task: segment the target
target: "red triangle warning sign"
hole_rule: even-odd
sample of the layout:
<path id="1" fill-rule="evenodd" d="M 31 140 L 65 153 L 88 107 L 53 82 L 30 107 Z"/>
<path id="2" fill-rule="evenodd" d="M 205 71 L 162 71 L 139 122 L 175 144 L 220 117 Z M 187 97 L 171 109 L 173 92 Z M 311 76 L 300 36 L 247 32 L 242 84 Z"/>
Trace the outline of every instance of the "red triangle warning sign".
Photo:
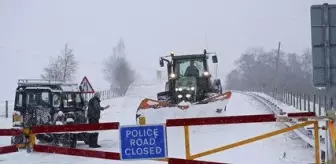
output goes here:
<path id="1" fill-rule="evenodd" d="M 81 86 L 83 90 L 82 93 L 94 93 L 95 92 L 92 86 L 86 76 L 85 75 L 81 83 L 80 82 L 80 86 Z"/>

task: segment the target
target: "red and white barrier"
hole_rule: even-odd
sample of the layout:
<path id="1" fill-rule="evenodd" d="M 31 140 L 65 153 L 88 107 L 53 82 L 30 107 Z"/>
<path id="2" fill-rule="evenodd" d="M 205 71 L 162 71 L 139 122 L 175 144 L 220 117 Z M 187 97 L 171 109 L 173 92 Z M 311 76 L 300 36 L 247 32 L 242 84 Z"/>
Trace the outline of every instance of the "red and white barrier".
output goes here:
<path id="1" fill-rule="evenodd" d="M 313 112 L 301 112 L 299 113 L 289 113 L 286 115 L 280 117 L 275 115 L 276 114 L 268 114 L 250 115 L 234 116 L 214 117 L 194 118 L 173 119 L 167 119 L 166 126 L 189 126 L 204 125 L 208 125 L 229 124 L 247 123 L 268 122 L 273 122 L 281 120 L 277 118 L 281 118 L 282 120 L 285 118 L 291 119 L 315 117 L 315 113 Z"/>
<path id="2" fill-rule="evenodd" d="M 16 145 L 10 145 L 12 146 L 8 146 L 0 147 L 0 154 L 4 154 L 16 152 L 18 151 L 18 147 L 17 149 Z"/>
<path id="3" fill-rule="evenodd" d="M 183 163 L 192 164 L 229 164 L 229 163 L 213 162 L 203 161 L 191 160 L 183 159 L 173 158 L 169 158 L 168 163 L 169 164 L 179 164 Z"/>
<path id="4" fill-rule="evenodd" d="M 83 132 L 94 131 L 111 130 L 115 130 L 119 129 L 119 122 L 108 122 L 110 123 L 89 124 L 85 124 L 63 125 L 41 126 L 32 127 L 32 132 L 33 134 L 44 133 L 54 133 L 75 132 Z M 60 147 L 53 146 L 39 145 L 33 145 L 33 150 L 37 152 L 52 153 L 67 155 L 79 156 L 97 158 L 120 160 L 120 155 L 119 153 L 111 152 L 97 151 L 91 150 L 79 149 Z"/>
<path id="5" fill-rule="evenodd" d="M 313 112 L 298 112 L 296 113 L 288 113 L 287 116 L 290 117 L 313 117 L 317 115 Z"/>
<path id="6" fill-rule="evenodd" d="M 16 136 L 22 134 L 21 130 L 19 129 L 0 129 L 0 136 Z M 9 145 L 11 146 L 6 146 L 0 147 L 0 154 L 4 154 L 16 152 L 18 151 L 18 147 L 17 149 L 16 145 Z"/>
<path id="7" fill-rule="evenodd" d="M 22 131 L 19 129 L 0 129 L 0 136 L 16 136 L 22 134 Z"/>
<path id="8" fill-rule="evenodd" d="M 32 127 L 32 133 L 36 134 L 41 133 L 55 133 L 74 132 L 82 132 L 93 131 L 108 130 L 119 129 L 119 122 L 112 122 L 108 123 L 90 124 L 82 124 L 64 125 L 60 125 L 44 126 L 40 126 Z"/>
<path id="9" fill-rule="evenodd" d="M 109 152 L 90 150 L 78 149 L 61 147 L 51 146 L 39 145 L 35 145 L 34 144 L 33 149 L 35 152 L 54 153 L 66 155 L 79 156 L 85 157 L 98 158 L 116 160 L 120 160 L 120 153 L 113 152 Z"/>
<path id="10" fill-rule="evenodd" d="M 213 162 L 205 161 L 191 160 L 181 159 L 173 158 L 169 158 L 168 163 L 169 164 L 228 164 L 230 163 L 225 163 Z"/>

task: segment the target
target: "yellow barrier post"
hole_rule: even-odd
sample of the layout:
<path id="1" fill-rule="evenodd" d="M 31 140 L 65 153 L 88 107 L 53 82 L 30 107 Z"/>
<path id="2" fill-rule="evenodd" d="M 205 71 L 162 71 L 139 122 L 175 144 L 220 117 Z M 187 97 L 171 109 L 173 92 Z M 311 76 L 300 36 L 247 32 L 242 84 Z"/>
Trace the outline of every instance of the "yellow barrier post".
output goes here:
<path id="1" fill-rule="evenodd" d="M 314 133 L 315 149 L 315 162 L 316 164 L 320 164 L 320 145 L 319 147 L 320 142 L 319 133 L 319 129 L 318 122 L 316 121 L 314 121 Z"/>
<path id="2" fill-rule="evenodd" d="M 146 123 L 146 118 L 144 116 L 140 116 L 139 119 L 139 124 L 141 125 L 145 125 Z"/>
<path id="3" fill-rule="evenodd" d="M 336 138 L 336 134 L 334 122 L 328 122 L 329 131 L 332 142 L 332 146 L 335 152 L 336 148 L 336 142 L 335 144 Z"/>
<path id="4" fill-rule="evenodd" d="M 190 143 L 189 128 L 189 126 L 184 126 L 184 130 L 185 142 L 186 159 L 190 160 L 189 159 L 191 158 Z"/>
<path id="5" fill-rule="evenodd" d="M 25 136 L 27 140 L 27 141 L 24 145 L 25 149 L 26 147 L 27 152 L 31 152 L 33 148 L 34 144 L 35 146 L 36 135 L 32 133 L 32 132 L 31 128 L 23 128 L 22 131 Z"/>
<path id="6" fill-rule="evenodd" d="M 334 121 L 328 121 L 326 126 L 328 131 L 326 132 L 327 136 L 326 135 L 327 152 L 327 164 L 334 164 L 336 160 L 334 159 L 336 158 L 335 151 L 336 146 L 335 148 L 336 141 L 335 143 L 336 137 L 335 127 Z"/>
<path id="7" fill-rule="evenodd" d="M 336 114 L 334 110 L 326 110 L 326 116 L 329 117 L 329 121 L 327 121 L 326 125 L 327 129 L 326 134 L 326 145 L 327 150 L 326 155 L 327 153 L 327 159 L 326 159 L 328 164 L 334 164 L 336 160 L 335 151 L 335 138 L 336 140 L 335 133 L 335 126 L 334 122 L 336 117 Z"/>

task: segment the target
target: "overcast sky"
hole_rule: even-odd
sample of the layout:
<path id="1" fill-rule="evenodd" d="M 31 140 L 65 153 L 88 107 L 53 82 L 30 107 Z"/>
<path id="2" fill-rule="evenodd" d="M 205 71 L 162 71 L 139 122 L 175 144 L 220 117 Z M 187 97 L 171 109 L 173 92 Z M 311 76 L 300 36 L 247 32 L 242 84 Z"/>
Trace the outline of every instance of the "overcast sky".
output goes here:
<path id="1" fill-rule="evenodd" d="M 134 67 L 146 77 L 155 75 L 155 71 L 159 66 L 158 57 L 167 54 L 171 51 L 177 53 L 198 53 L 207 47 L 209 51 L 217 51 L 220 64 L 219 69 L 220 76 L 224 77 L 233 67 L 233 63 L 246 49 L 257 46 L 262 46 L 268 49 L 277 47 L 278 41 L 282 42 L 283 51 L 300 52 L 310 46 L 310 8 L 311 4 L 336 3 L 336 0 L 236 0 L 232 1 L 216 0 L 118 0 L 0 0 L 0 53 L 1 57 L 0 72 L 1 76 L 0 87 L 0 101 L 7 99 L 13 100 L 14 93 L 18 78 L 39 78 L 44 66 L 48 64 L 50 57 L 58 55 L 66 42 L 73 48 L 80 64 L 77 76 L 78 83 L 83 76 L 87 76 L 95 89 L 109 88 L 102 74 L 102 63 L 111 53 L 113 47 L 121 36 L 125 40 L 127 54 Z"/>

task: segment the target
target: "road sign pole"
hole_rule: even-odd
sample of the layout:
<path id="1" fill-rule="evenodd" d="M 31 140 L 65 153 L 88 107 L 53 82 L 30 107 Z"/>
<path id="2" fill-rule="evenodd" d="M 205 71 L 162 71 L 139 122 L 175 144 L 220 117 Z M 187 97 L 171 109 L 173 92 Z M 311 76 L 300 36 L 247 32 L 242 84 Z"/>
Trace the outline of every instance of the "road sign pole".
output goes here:
<path id="1" fill-rule="evenodd" d="M 326 70 L 326 78 L 327 86 L 326 85 L 327 92 L 331 86 L 331 72 L 330 67 L 331 69 L 330 60 L 330 46 L 329 23 L 329 17 L 328 4 L 323 4 L 323 15 L 324 21 L 323 19 L 324 25 L 325 40 L 324 43 L 325 56 Z"/>
<path id="2" fill-rule="evenodd" d="M 326 96 L 331 95 L 333 94 L 331 93 L 330 93 L 332 85 L 333 85 L 332 80 L 331 67 L 330 58 L 331 60 L 330 53 L 330 33 L 329 14 L 329 7 L 327 3 L 324 3 L 323 6 L 323 16 L 325 40 L 324 41 L 325 58 L 326 68 L 325 67 L 326 75 L 326 80 L 327 84 L 326 89 Z M 327 153 L 326 151 L 327 157 L 327 163 L 334 164 L 335 162 L 335 156 L 333 148 L 331 144 L 331 139 L 329 136 L 329 130 L 326 130 L 325 141 L 326 141 Z M 325 104 L 325 114 L 327 114 L 329 110 L 331 110 L 327 104 Z M 328 127 L 327 122 L 325 126 Z"/>
<path id="3" fill-rule="evenodd" d="M 336 87 L 332 85 L 336 82 L 336 65 L 336 61 L 333 56 L 335 56 L 336 54 L 330 54 L 333 53 L 332 49 L 336 49 L 336 5 L 334 4 L 330 5 L 330 4 L 325 3 L 321 5 L 312 5 L 310 9 L 311 13 L 311 28 L 313 67 L 313 83 L 315 87 L 321 87 L 325 88 L 326 95 L 333 96 L 336 90 Z M 335 156 L 333 148 L 331 144 L 330 135 L 326 130 L 326 136 L 325 140 L 327 153 L 325 152 L 327 159 L 327 163 L 335 163 Z M 332 107 L 325 105 L 325 112 L 327 116 L 331 109 L 332 111 Z"/>

